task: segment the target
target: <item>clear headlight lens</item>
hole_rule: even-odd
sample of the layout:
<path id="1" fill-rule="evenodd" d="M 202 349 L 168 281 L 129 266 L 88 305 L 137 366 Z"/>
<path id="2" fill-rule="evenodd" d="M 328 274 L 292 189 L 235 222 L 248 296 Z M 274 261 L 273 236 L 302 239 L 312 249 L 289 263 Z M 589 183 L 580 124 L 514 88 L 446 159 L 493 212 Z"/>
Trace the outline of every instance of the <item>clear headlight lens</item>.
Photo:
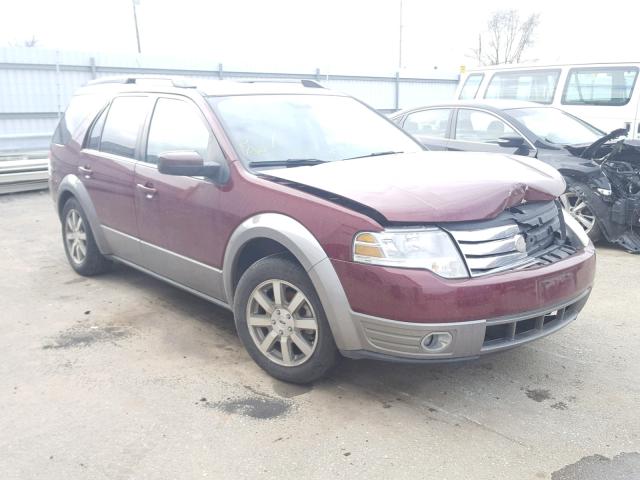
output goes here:
<path id="1" fill-rule="evenodd" d="M 562 208 L 562 210 L 565 223 L 566 227 L 572 231 L 567 234 L 573 233 L 577 238 L 581 244 L 585 247 L 589 244 L 590 240 L 586 232 L 582 226 L 569 212 Z"/>
<path id="2" fill-rule="evenodd" d="M 441 276 L 448 278 L 468 278 L 468 272 L 458 250 L 449 235 L 437 228 L 425 228 L 423 229 L 408 229 L 386 230 L 382 232 L 363 232 L 356 235 L 353 249 L 355 262 L 402 268 L 427 269 Z"/>

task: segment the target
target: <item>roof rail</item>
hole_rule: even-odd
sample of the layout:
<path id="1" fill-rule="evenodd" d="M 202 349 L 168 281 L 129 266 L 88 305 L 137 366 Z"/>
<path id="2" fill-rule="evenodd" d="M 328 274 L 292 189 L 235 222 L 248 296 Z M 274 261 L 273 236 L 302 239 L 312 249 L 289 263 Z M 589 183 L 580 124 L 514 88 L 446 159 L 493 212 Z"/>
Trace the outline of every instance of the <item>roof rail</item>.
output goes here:
<path id="1" fill-rule="evenodd" d="M 281 79 L 274 79 L 272 80 L 241 80 L 240 83 L 288 83 L 286 84 L 299 83 L 303 86 L 309 88 L 326 88 L 316 80 L 306 79 L 295 80 Z"/>
<path id="2" fill-rule="evenodd" d="M 195 84 L 187 79 L 164 76 L 153 76 L 144 75 L 140 76 L 105 77 L 89 81 L 86 85 L 111 84 L 137 84 L 158 82 L 160 84 L 167 84 L 174 87 L 181 88 L 196 88 Z"/>

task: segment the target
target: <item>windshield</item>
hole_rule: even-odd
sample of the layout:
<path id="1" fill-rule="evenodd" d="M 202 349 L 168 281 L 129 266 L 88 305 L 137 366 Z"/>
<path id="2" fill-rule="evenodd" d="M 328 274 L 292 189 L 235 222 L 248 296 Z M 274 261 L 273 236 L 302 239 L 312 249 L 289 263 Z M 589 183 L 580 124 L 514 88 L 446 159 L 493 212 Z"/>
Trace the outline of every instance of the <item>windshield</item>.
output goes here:
<path id="1" fill-rule="evenodd" d="M 415 152 L 423 149 L 419 144 L 401 130 L 359 102 L 349 97 L 318 95 L 250 95 L 219 97 L 209 97 L 209 101 L 223 123 L 234 146 L 244 162 L 253 166 L 259 166 L 259 162 L 274 162 L 290 160 L 312 160 L 333 161 L 377 154 L 386 154 L 396 152 Z"/>
<path id="2" fill-rule="evenodd" d="M 565 145 L 586 144 L 591 144 L 601 137 L 604 133 L 582 121 L 558 109 L 552 108 L 539 108 L 533 107 L 531 108 L 508 109 L 507 112 L 522 123 L 532 132 L 537 136 L 546 141 L 555 144 Z"/>

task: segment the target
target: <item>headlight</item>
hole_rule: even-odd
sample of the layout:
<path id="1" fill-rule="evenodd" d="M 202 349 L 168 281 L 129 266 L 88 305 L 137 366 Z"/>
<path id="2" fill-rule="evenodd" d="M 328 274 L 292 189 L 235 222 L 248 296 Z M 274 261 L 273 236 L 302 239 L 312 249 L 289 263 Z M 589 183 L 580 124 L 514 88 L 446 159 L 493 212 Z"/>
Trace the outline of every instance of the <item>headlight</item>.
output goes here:
<path id="1" fill-rule="evenodd" d="M 569 212 L 564 209 L 562 209 L 565 225 L 572 231 L 566 233 L 570 234 L 573 233 L 577 238 L 581 244 L 585 247 L 589 244 L 590 240 L 585 230 L 580 224 Z"/>
<path id="2" fill-rule="evenodd" d="M 457 248 L 448 234 L 437 228 L 425 228 L 421 229 L 408 229 L 386 230 L 382 232 L 362 232 L 355 236 L 353 249 L 355 262 L 402 268 L 427 269 L 441 276 L 448 278 L 467 278 L 468 274 L 464 263 Z"/>

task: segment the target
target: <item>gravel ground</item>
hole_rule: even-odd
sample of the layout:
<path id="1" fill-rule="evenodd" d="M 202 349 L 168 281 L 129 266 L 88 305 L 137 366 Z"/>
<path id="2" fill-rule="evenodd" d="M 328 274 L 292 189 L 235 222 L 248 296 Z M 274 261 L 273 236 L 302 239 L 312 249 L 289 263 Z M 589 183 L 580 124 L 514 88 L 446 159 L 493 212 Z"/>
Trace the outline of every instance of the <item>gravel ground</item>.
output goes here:
<path id="1" fill-rule="evenodd" d="M 309 478 L 377 478 L 611 480 L 640 478 L 640 326 L 637 303 L 640 298 L 640 258 L 611 247 L 599 247 L 597 285 L 580 319 L 556 334 L 521 348 L 459 365 L 410 366 L 345 360 L 330 377 L 309 387 L 291 386 L 268 377 L 250 360 L 237 339 L 230 313 L 126 267 L 118 266 L 111 273 L 90 279 L 77 276 L 67 264 L 60 239 L 59 226 L 47 192 L 0 196 L 0 352 L 0 470 L 3 479 L 82 479 Z"/>

